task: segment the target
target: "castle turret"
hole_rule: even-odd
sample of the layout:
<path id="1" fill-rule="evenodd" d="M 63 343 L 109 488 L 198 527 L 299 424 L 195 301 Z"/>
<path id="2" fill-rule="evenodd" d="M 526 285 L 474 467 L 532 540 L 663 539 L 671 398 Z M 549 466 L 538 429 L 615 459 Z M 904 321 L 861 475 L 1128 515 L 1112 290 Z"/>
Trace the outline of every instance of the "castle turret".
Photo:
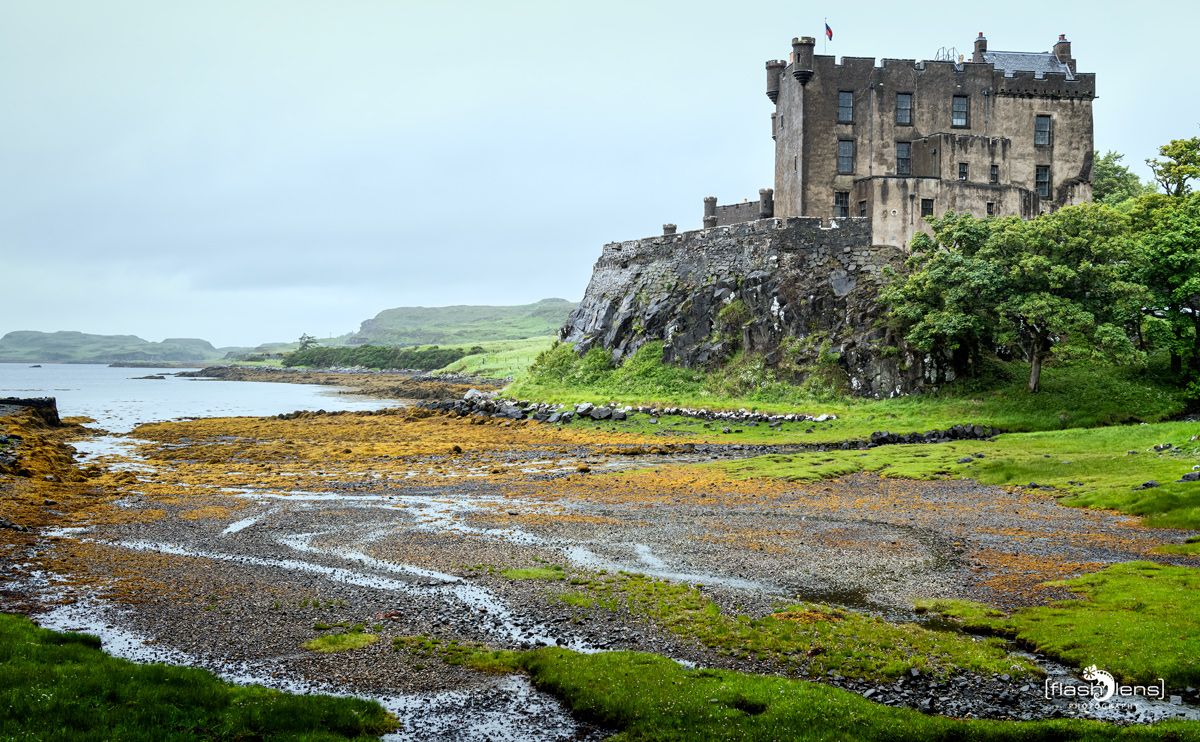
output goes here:
<path id="1" fill-rule="evenodd" d="M 663 235 L 673 235 L 677 233 L 677 225 L 672 223 L 667 223 L 662 225 L 663 231 Z"/>
<path id="2" fill-rule="evenodd" d="M 772 218 L 774 215 L 773 189 L 767 188 L 759 189 L 759 218 Z"/>
<path id="3" fill-rule="evenodd" d="M 793 38 L 792 43 L 793 52 L 792 53 L 793 75 L 803 86 L 813 77 L 813 62 L 815 42 L 815 38 L 807 37 Z"/>
<path id="4" fill-rule="evenodd" d="M 785 62 L 781 60 L 772 60 L 766 62 L 767 79 L 767 85 L 766 94 L 773 103 L 777 101 L 779 95 L 780 85 L 780 79 L 786 66 Z"/>
<path id="5" fill-rule="evenodd" d="M 1068 65 L 1073 74 L 1076 70 L 1076 61 L 1072 56 L 1071 42 L 1067 39 L 1065 34 L 1060 34 L 1053 48 L 1054 53 L 1059 62 Z"/>
<path id="6" fill-rule="evenodd" d="M 981 30 L 978 35 L 974 43 L 974 51 L 972 59 L 973 63 L 982 63 L 985 61 L 984 54 L 987 50 L 987 40 Z"/>
<path id="7" fill-rule="evenodd" d="M 716 213 L 717 201 L 717 197 L 713 196 L 704 197 L 703 226 L 705 229 L 717 226 L 717 218 Z"/>

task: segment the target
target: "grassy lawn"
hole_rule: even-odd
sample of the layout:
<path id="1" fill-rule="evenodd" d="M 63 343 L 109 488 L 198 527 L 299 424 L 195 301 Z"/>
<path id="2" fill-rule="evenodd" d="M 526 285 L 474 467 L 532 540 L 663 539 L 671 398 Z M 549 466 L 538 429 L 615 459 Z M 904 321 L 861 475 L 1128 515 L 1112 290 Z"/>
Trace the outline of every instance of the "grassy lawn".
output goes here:
<path id="1" fill-rule="evenodd" d="M 1200 604 L 1194 599 L 1200 589 L 1200 569 L 1162 565 L 1146 562 L 1130 562 L 1111 566 L 1102 571 L 1059 583 L 1080 594 L 1080 599 L 1047 606 L 1022 609 L 1007 616 L 980 604 L 963 601 L 927 601 L 920 606 L 958 620 L 967 629 L 992 631 L 1016 637 L 1046 654 L 1057 657 L 1079 668 L 1095 663 L 1128 683 L 1147 683 L 1161 677 L 1173 689 L 1200 684 Z"/>
<path id="2" fill-rule="evenodd" d="M 396 728 L 396 720 L 375 702 L 360 699 L 293 695 L 257 686 L 239 686 L 223 682 L 207 671 L 159 664 L 136 664 L 104 654 L 96 637 L 42 630 L 24 617 L 0 614 L 0 739 L 147 740 L 206 738 L 215 739 L 274 739 L 307 740 L 373 739 Z"/>
<path id="3" fill-rule="evenodd" d="M 1042 392 L 1030 395 L 1024 388 L 1028 372 L 1025 363 L 995 364 L 996 378 L 985 387 L 953 383 L 939 392 L 881 400 L 846 398 L 817 399 L 804 395 L 803 388 L 766 377 L 745 381 L 743 394 L 720 372 L 708 373 L 663 364 L 660 344 L 648 344 L 617 368 L 609 367 L 605 356 L 593 352 L 578 358 L 569 347 L 560 345 L 540 356 L 534 365 L 504 391 L 510 397 L 563 403 L 616 401 L 625 404 L 654 404 L 714 409 L 755 409 L 766 412 L 830 413 L 839 417 L 829 423 L 791 426 L 788 436 L 773 432 L 763 426 L 720 438 L 729 442 L 779 442 L 784 439 L 823 442 L 867 438 L 872 431 L 921 432 L 967 423 L 991 426 L 1014 432 L 1102 426 L 1128 422 L 1157 422 L 1182 412 L 1187 405 L 1183 391 L 1160 381 L 1160 367 L 1120 367 L 1091 364 L 1061 364 L 1045 369 Z M 677 430 L 709 436 L 720 433 L 720 424 L 710 430 L 691 420 Z M 646 426 L 644 416 L 631 420 L 629 426 Z"/>
<path id="4" fill-rule="evenodd" d="M 990 441 L 963 441 L 937 445 L 882 446 L 864 451 L 837 451 L 767 456 L 715 464 L 735 477 L 778 477 L 795 480 L 814 480 L 863 471 L 877 472 L 884 476 L 926 479 L 947 478 L 969 478 L 986 484 L 1015 485 L 1034 483 L 1056 487 L 1061 504 L 1110 509 L 1146 517 L 1147 525 L 1180 528 L 1200 528 L 1200 482 L 1177 481 L 1200 462 L 1200 425 L 1193 423 L 1162 423 L 1089 429 L 1001 435 Z M 1149 479 L 1161 483 L 1159 487 L 1139 489 Z M 1170 448 L 1153 450 L 1168 443 Z"/>
<path id="5" fill-rule="evenodd" d="M 438 370 L 437 373 L 475 375 L 487 378 L 503 379 L 518 376 L 530 367 L 539 354 L 551 347 L 555 341 L 553 335 L 516 340 L 496 341 L 465 345 L 443 346 L 454 348 L 462 347 L 467 348 L 477 345 L 484 348 L 484 352 L 468 355 Z"/>

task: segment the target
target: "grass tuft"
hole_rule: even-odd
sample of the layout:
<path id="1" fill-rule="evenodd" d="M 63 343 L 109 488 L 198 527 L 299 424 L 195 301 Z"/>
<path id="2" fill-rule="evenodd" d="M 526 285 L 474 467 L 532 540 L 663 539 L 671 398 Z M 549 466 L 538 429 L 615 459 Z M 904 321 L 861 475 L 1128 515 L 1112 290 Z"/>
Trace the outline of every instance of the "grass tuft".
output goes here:
<path id="1" fill-rule="evenodd" d="M 1200 589 L 1200 569 L 1141 562 L 1115 564 L 1099 572 L 1056 583 L 1079 594 L 1081 599 L 1022 609 L 1007 616 L 979 604 L 966 601 L 928 601 L 921 606 L 960 622 L 969 631 L 985 630 L 1013 636 L 1043 652 L 1081 668 L 1094 663 L 1111 672 L 1124 682 L 1147 683 L 1162 678 L 1173 688 L 1200 685 L 1200 604 L 1193 598 Z"/>
<path id="2" fill-rule="evenodd" d="M 193 738 L 327 740 L 372 738 L 395 729 L 398 721 L 375 702 L 351 698 L 292 695 L 258 686 L 239 686 L 224 682 L 205 670 L 156 664 L 137 664 L 109 656 L 100 650 L 100 641 L 95 636 L 54 632 L 38 628 L 25 617 L 0 614 L 0 739 L 149 740 Z"/>

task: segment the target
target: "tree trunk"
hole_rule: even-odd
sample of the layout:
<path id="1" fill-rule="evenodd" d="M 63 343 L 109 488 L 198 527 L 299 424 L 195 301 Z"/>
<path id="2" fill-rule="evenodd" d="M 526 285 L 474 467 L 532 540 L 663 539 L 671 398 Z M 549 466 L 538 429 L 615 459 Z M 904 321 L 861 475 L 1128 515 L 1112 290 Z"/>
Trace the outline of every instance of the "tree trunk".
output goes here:
<path id="1" fill-rule="evenodd" d="M 1030 360 L 1031 368 L 1028 389 L 1030 393 L 1038 393 L 1040 386 L 1040 380 L 1042 360 L 1042 355 L 1036 347 L 1030 354 Z"/>
<path id="2" fill-rule="evenodd" d="M 1189 366 L 1190 370 L 1194 373 L 1200 373 L 1200 314 L 1193 308 L 1193 322 L 1194 326 L 1193 337 L 1193 346 Z"/>

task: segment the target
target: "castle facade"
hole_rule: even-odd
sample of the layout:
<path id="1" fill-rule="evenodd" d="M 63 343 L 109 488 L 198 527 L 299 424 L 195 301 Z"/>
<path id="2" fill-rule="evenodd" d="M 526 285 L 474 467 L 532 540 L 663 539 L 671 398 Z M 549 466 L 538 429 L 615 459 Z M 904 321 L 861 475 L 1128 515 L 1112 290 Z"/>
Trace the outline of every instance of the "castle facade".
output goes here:
<path id="1" fill-rule="evenodd" d="M 813 37 L 793 38 L 790 61 L 768 60 L 766 93 L 776 108 L 771 115 L 771 133 L 776 145 L 774 187 L 761 190 L 758 200 L 719 206 L 713 196 L 705 199 L 703 225 L 707 228 L 771 217 L 871 218 L 872 244 L 902 247 L 920 230 L 929 230 L 923 218 L 961 211 L 979 216 L 1018 215 L 1027 218 L 1091 198 L 1095 74 L 1078 73 L 1070 42 L 1062 34 L 1049 52 L 989 51 L 986 38 L 980 32 L 970 60 L 925 61 L 864 58 L 815 55 Z"/>

